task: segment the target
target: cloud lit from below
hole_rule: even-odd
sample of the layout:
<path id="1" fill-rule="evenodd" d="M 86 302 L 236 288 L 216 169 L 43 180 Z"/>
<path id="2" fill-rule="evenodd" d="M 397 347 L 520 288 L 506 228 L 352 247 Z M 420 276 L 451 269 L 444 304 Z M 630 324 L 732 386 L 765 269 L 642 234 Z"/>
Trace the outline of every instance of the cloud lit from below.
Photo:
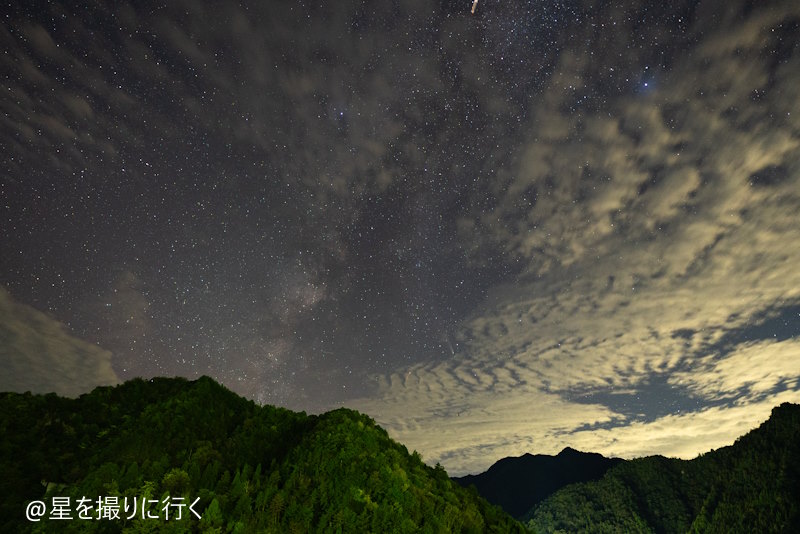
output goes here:
<path id="1" fill-rule="evenodd" d="M 502 455 L 576 448 L 626 456 L 656 453 L 688 456 L 723 445 L 765 418 L 774 403 L 798 400 L 800 309 L 800 59 L 796 2 L 614 2 L 486 2 L 471 16 L 468 5 L 378 1 L 307 4 L 285 1 L 256 6 L 169 3 L 156 11 L 123 2 L 74 11 L 58 3 L 14 6 L 0 36 L 8 55 L 0 143 L 6 149 L 0 190 L 1 284 L 29 316 L 39 309 L 66 330 L 83 340 L 46 345 L 41 356 L 18 346 L 8 387 L 23 387 L 25 367 L 53 359 L 72 369 L 91 368 L 80 387 L 138 376 L 207 374 L 256 401 L 318 412 L 342 405 L 360 408 L 384 424 L 394 436 L 456 474 L 483 469 Z M 10 312 L 4 320 L 8 333 L 23 329 Z M 63 387 L 57 379 L 34 387 Z"/>
<path id="2" fill-rule="evenodd" d="M 674 64 L 646 92 L 609 101 L 603 109 L 568 112 L 571 85 L 592 83 L 589 62 L 568 50 L 531 114 L 528 141 L 519 162 L 495 188 L 498 200 L 493 210 L 461 220 L 462 238 L 476 262 L 485 256 L 484 250 L 500 247 L 526 266 L 514 281 L 496 286 L 456 333 L 464 351 L 451 360 L 398 372 L 382 383 L 379 400 L 360 403 L 400 439 L 425 451 L 457 474 L 481 471 L 499 457 L 533 451 L 554 453 L 566 446 L 626 457 L 662 454 L 687 458 L 724 445 L 765 419 L 774 404 L 800 401 L 800 354 L 795 337 L 800 327 L 799 225 L 800 143 L 797 114 L 786 110 L 787 98 L 800 83 L 797 53 L 774 64 L 758 59 L 777 42 L 776 31 L 795 8 L 765 10 L 745 24 L 732 19 L 707 27 L 691 54 L 677 55 Z"/>

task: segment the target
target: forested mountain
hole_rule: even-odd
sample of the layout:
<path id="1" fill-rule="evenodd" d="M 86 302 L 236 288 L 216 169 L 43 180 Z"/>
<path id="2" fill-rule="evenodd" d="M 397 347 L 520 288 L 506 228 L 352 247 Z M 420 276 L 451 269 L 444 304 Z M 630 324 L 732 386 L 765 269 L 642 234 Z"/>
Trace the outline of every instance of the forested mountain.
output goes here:
<path id="1" fill-rule="evenodd" d="M 431 468 L 392 439 L 368 417 L 343 408 L 316 417 L 269 406 L 257 406 L 205 377 L 193 382 L 182 379 L 133 380 L 119 386 L 99 388 L 74 400 L 53 395 L 0 393 L 0 532 L 525 532 L 525 527 L 475 493 L 451 481 L 441 467 Z M 529 456 L 503 460 L 478 479 L 497 490 L 503 480 L 520 480 L 529 474 L 531 488 L 515 488 L 526 499 L 546 490 L 547 478 L 563 482 L 583 470 L 601 470 L 611 462 L 619 462 L 597 480 L 566 485 L 535 506 L 524 518 L 535 532 L 800 532 L 800 406 L 785 404 L 774 410 L 771 419 L 733 444 L 690 461 L 653 457 L 621 462 L 566 449 L 556 457 Z M 183 508 L 182 519 L 164 517 L 164 505 L 182 497 L 202 516 L 201 520 Z M 71 520 L 51 519 L 55 499 L 70 498 Z M 39 499 L 48 509 L 40 522 L 25 520 L 26 505 Z M 157 520 L 124 509 L 123 504 L 135 502 L 151 501 L 146 511 Z M 119 519 L 96 519 L 108 510 L 109 497 L 119 504 Z M 539 466 L 526 474 L 522 465 Z M 513 503 L 513 491 L 502 496 Z"/>
<path id="2" fill-rule="evenodd" d="M 473 484 L 480 494 L 490 502 L 500 506 L 514 517 L 521 518 L 534 506 L 557 490 L 569 484 L 599 479 L 609 469 L 623 460 L 615 458 L 606 458 L 596 453 L 584 453 L 568 447 L 555 456 L 526 454 L 522 456 L 504 458 L 495 463 L 485 473 L 452 478 L 466 488 Z"/>
<path id="3" fill-rule="evenodd" d="M 539 532 L 648 532 L 669 533 L 702 532 L 737 533 L 800 532 L 800 405 L 784 404 L 774 409 L 769 420 L 736 441 L 734 445 L 716 450 L 689 461 L 654 456 L 624 462 L 608 471 L 601 480 L 567 486 L 538 505 L 530 512 L 528 526 Z"/>
<path id="4" fill-rule="evenodd" d="M 343 408 L 316 417 L 269 406 L 258 407 L 205 377 L 193 382 L 182 379 L 133 380 L 115 387 L 103 387 L 73 400 L 53 395 L 0 393 L 0 532 L 330 532 L 523 532 L 525 527 L 474 493 L 451 482 L 443 468 L 426 466 L 416 453 L 411 454 L 366 416 Z M 38 523 L 25 520 L 26 505 L 35 499 L 44 502 L 48 512 Z M 166 521 L 163 506 L 177 504 L 182 496 L 201 515 L 200 520 L 183 507 L 181 520 L 175 518 L 179 506 L 166 509 L 173 514 Z M 158 520 L 124 510 L 123 503 L 133 503 L 133 499 L 153 501 L 146 510 Z M 51 512 L 69 496 L 71 520 L 52 519 Z M 107 512 L 112 502 L 118 503 L 119 519 L 96 519 Z M 95 519 L 79 519 L 80 512 Z"/>

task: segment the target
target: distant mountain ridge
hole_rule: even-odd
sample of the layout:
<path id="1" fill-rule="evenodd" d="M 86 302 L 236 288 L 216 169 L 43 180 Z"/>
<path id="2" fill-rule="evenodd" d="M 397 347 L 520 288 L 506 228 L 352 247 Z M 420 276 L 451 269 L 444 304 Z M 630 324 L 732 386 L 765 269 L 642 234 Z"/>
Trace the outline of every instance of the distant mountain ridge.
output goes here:
<path id="1" fill-rule="evenodd" d="M 664 533 L 707 532 L 743 533 L 800 532 L 800 405 L 785 403 L 773 409 L 770 418 L 757 428 L 738 438 L 733 445 L 711 451 L 692 460 L 683 460 L 654 456 L 622 462 L 607 472 L 600 480 L 569 485 L 556 492 L 533 508 L 527 515 L 527 526 L 537 532 L 653 532 Z"/>
<path id="2" fill-rule="evenodd" d="M 534 455 L 527 453 L 519 457 L 506 457 L 493 464 L 487 471 L 480 474 L 452 478 L 463 487 L 474 485 L 480 494 L 490 502 L 499 506 L 516 518 L 521 518 L 534 506 L 559 489 L 569 484 L 599 479 L 608 470 L 624 460 L 616 458 L 607 458 L 597 453 L 586 453 L 567 447 L 555 456 L 538 454 Z"/>
<path id="3" fill-rule="evenodd" d="M 758 533 L 775 532 L 800 533 L 800 405 L 785 403 L 773 409 L 769 419 L 757 428 L 738 438 L 733 445 L 706 453 L 690 461 L 654 456 L 631 460 L 611 459 L 592 453 L 582 453 L 568 447 L 556 456 L 530 455 L 501 459 L 483 473 L 453 479 L 463 486 L 473 485 L 488 501 L 499 505 L 534 532 L 635 532 L 674 533 L 727 532 Z"/>

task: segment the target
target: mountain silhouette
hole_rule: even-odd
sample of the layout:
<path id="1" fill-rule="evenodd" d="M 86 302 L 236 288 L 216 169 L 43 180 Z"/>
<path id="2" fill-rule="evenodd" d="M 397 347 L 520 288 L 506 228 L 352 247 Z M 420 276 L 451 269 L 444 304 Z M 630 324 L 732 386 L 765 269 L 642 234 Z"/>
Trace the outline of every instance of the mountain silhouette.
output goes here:
<path id="1" fill-rule="evenodd" d="M 528 527 L 537 532 L 655 532 L 662 533 L 717 532 L 735 533 L 800 532 L 800 406 L 786 403 L 773 409 L 771 417 L 759 427 L 737 439 L 734 444 L 702 455 L 692 460 L 684 460 L 653 456 L 621 462 L 606 472 L 601 479 L 566 486 L 535 506 L 525 517 Z"/>
<path id="2" fill-rule="evenodd" d="M 525 454 L 518 457 L 507 457 L 496 462 L 485 473 L 452 478 L 464 487 L 474 485 L 478 492 L 491 503 L 498 505 L 514 517 L 521 518 L 534 506 L 559 489 L 571 483 L 582 482 L 598 479 L 609 469 L 623 460 L 615 458 L 608 458 L 596 453 L 586 453 L 567 447 L 557 455 Z"/>

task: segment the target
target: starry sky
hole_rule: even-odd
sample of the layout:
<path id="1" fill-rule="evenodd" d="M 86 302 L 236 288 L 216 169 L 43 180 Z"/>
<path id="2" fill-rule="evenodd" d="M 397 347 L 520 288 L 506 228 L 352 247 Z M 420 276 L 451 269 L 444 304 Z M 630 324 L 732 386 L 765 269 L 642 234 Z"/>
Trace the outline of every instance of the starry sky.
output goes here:
<path id="1" fill-rule="evenodd" d="M 480 0 L 473 15 L 471 0 L 203 2 L 30 2 L 3 4 L 0 163 L 0 351 L 5 369 L 0 389 L 74 394 L 135 377 L 208 375 L 254 401 L 317 413 L 343 405 L 369 413 L 397 439 L 455 475 L 481 471 L 502 456 L 556 452 L 565 446 L 625 457 L 659 454 L 688 458 L 727 444 L 765 419 L 779 402 L 800 402 L 800 9 L 795 0 L 674 1 Z"/>

